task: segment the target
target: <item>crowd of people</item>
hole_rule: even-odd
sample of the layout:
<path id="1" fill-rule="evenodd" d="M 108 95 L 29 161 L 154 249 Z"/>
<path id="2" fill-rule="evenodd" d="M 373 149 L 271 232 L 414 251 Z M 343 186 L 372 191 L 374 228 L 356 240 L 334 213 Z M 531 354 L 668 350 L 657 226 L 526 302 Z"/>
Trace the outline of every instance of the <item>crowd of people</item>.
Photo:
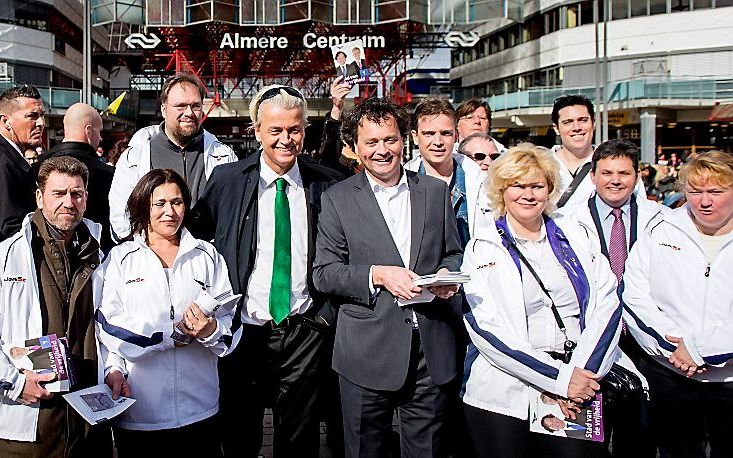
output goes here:
<path id="1" fill-rule="evenodd" d="M 733 316 L 731 270 L 733 256 L 733 156 L 717 151 L 695 154 L 676 167 L 675 205 L 662 205 L 652 166 L 639 163 L 639 148 L 619 138 L 594 146 L 594 105 L 582 95 L 564 95 L 555 100 L 550 121 L 562 141 L 552 150 L 526 143 L 506 148 L 490 136 L 491 110 L 482 100 L 466 100 L 456 108 L 443 99 L 425 99 L 409 111 L 389 99 L 366 99 L 344 114 L 344 98 L 351 88 L 338 77 L 331 86 L 333 105 L 326 119 L 320 150 L 313 156 L 303 154 L 308 103 L 299 89 L 281 85 L 263 87 L 248 106 L 260 151 L 241 159 L 202 126 L 204 88 L 196 77 L 183 73 L 169 77 L 161 91 L 162 124 L 139 129 L 110 165 L 98 160 L 103 119 L 90 105 L 74 104 L 64 114 L 64 141 L 31 162 L 25 152 L 41 146 L 45 112 L 39 91 L 25 84 L 4 91 L 0 103 L 0 457 L 115 456 L 258 456 L 262 446 L 264 409 L 272 408 L 274 457 L 319 457 L 321 420 L 326 420 L 332 456 L 361 457 L 578 457 L 733 456 L 726 434 L 733 406 L 733 339 L 727 327 Z M 134 397 L 135 403 L 112 421 L 90 426 L 46 385 L 57 375 L 16 368 L 7 349 L 50 334 L 66 337 L 77 389 L 105 383 L 117 397 Z M 603 441 L 578 440 L 585 434 L 567 426 L 594 403 L 603 405 Z M 564 417 L 541 418 L 546 435 L 530 431 L 534 400 L 558 406 Z M 471 277 L 463 284 L 432 279 L 460 271 Z M 405 160 L 408 135 L 417 151 Z M 400 424 L 396 441 L 393 418 Z"/>

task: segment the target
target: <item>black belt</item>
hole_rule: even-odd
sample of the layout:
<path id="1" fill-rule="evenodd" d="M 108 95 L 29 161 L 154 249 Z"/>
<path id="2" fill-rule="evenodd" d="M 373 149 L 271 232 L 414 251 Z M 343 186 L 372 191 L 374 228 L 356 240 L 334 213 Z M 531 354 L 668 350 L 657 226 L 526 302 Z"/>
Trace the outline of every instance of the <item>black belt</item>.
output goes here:
<path id="1" fill-rule="evenodd" d="M 294 315 L 284 318 L 278 325 L 273 319 L 263 324 L 263 328 L 271 330 L 282 329 L 293 327 L 304 322 L 304 318 L 300 315 Z"/>

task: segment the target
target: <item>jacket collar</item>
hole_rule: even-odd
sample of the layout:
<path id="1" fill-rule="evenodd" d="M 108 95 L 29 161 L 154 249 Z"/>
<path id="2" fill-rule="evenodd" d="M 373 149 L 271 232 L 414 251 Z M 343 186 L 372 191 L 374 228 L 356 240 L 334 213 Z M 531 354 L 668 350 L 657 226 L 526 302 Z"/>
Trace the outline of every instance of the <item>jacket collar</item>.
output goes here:
<path id="1" fill-rule="evenodd" d="M 194 250 L 200 248 L 201 242 L 190 234 L 190 233 L 185 227 L 181 227 L 180 243 L 178 252 L 174 261 L 174 265 L 182 258 Z M 145 236 L 139 233 L 134 235 L 133 242 L 143 248 L 152 251 L 146 242 Z"/>

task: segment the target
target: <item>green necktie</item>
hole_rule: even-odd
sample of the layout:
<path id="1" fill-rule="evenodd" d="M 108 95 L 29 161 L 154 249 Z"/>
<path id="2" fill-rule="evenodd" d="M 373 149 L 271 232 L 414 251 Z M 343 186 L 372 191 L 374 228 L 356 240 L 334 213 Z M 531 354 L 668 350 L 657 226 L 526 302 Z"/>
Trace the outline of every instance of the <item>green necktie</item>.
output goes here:
<path id="1" fill-rule="evenodd" d="M 291 237 L 289 204 L 286 192 L 287 181 L 279 177 L 275 182 L 276 186 L 275 209 L 275 228 L 273 268 L 269 301 L 269 312 L 277 325 L 289 315 L 290 309 L 291 279 Z"/>

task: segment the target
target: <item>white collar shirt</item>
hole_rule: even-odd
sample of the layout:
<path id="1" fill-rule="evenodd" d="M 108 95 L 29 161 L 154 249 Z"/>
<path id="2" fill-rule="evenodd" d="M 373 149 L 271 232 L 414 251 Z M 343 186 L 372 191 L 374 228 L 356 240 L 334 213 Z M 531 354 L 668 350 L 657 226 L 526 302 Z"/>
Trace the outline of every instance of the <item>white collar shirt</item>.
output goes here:
<path id="1" fill-rule="evenodd" d="M 274 210 L 276 191 L 275 180 L 281 177 L 269 167 L 262 156 L 260 160 L 260 169 L 258 189 L 257 234 L 257 245 L 255 261 L 248 283 L 242 311 L 242 323 L 261 325 L 273 319 L 268 308 L 274 256 L 275 220 Z M 304 186 L 297 161 L 282 177 L 287 183 L 286 191 L 290 211 L 291 233 L 291 282 L 290 315 L 301 314 L 311 306 L 312 300 L 309 295 L 307 279 L 308 231 L 307 211 Z"/>
<path id="2" fill-rule="evenodd" d="M 556 146 L 551 150 L 559 164 L 560 185 L 559 187 L 560 191 L 557 198 L 558 200 L 568 188 L 576 175 L 586 163 L 592 162 L 592 153 L 579 164 L 577 169 L 572 171 L 568 169 L 558 155 L 563 146 Z M 569 208 L 576 203 L 583 202 L 587 203 L 588 198 L 592 195 L 595 189 L 590 176 L 590 172 L 588 172 L 581 182 L 580 182 L 575 191 L 564 206 Z"/>
<path id="3" fill-rule="evenodd" d="M 605 245 L 610 248 L 610 240 L 611 232 L 615 218 L 613 215 L 613 207 L 610 206 L 605 202 L 596 194 L 594 197 L 599 218 L 603 232 L 602 236 L 604 237 Z M 630 203 L 630 198 L 621 207 L 622 215 L 622 219 L 625 229 L 625 236 L 627 251 L 629 251 L 630 235 L 631 222 L 630 215 L 631 206 Z"/>
<path id="4" fill-rule="evenodd" d="M 517 236 L 511 224 L 507 221 L 509 229 L 515 239 L 517 246 L 533 268 L 553 298 L 559 313 L 566 327 L 569 339 L 577 342 L 580 335 L 579 319 L 580 307 L 571 282 L 566 272 L 554 254 L 547 238 L 545 224 L 542 225 L 540 237 L 536 242 Z M 562 352 L 565 337 L 560 331 L 551 309 L 551 302 L 524 264 L 520 262 L 522 274 L 522 284 L 527 320 L 529 340 L 534 349 L 544 351 L 555 351 Z"/>

